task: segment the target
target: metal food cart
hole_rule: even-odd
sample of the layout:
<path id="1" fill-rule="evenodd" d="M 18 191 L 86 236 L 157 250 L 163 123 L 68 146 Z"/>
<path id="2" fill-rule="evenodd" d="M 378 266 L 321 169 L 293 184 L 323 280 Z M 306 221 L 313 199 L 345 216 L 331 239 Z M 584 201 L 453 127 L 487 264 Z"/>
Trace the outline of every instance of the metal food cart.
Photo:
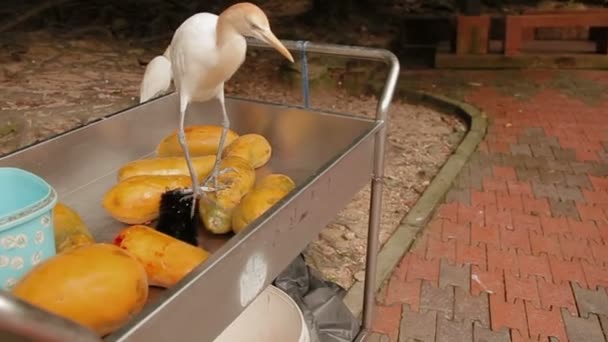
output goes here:
<path id="1" fill-rule="evenodd" d="M 387 117 L 400 69 L 397 57 L 387 50 L 347 46 L 283 41 L 288 49 L 302 52 L 302 45 L 310 53 L 384 62 L 389 66 L 388 75 L 378 104 L 375 118 L 317 111 L 293 105 L 266 103 L 227 97 L 226 105 L 232 123 L 231 128 L 238 133 L 257 133 L 266 137 L 273 148 L 272 159 L 259 171 L 263 173 L 278 172 L 286 174 L 296 182 L 296 189 L 242 232 L 229 238 L 208 237 L 212 255 L 172 288 L 153 292 L 144 309 L 122 328 L 102 339 L 109 341 L 212 341 L 242 312 L 336 215 L 371 180 L 371 195 L 362 322 L 356 341 L 364 340 L 372 323 L 375 283 Z M 18 167 L 39 175 L 55 188 L 61 201 L 76 210 L 90 228 L 97 241 L 110 241 L 124 225 L 112 219 L 101 207 L 101 200 L 105 192 L 116 183 L 116 171 L 127 162 L 152 156 L 156 143 L 177 127 L 178 96 L 173 93 L 104 117 L 92 123 L 15 152 L 0 159 L 0 166 Z M 76 324 L 30 305 L 0 290 L 0 332 L 33 340 L 58 341 L 100 341 L 98 337 Z M 219 105 L 214 101 L 190 105 L 187 124 L 213 124 L 220 122 Z M 266 45 L 250 40 L 249 47 L 268 49 Z"/>

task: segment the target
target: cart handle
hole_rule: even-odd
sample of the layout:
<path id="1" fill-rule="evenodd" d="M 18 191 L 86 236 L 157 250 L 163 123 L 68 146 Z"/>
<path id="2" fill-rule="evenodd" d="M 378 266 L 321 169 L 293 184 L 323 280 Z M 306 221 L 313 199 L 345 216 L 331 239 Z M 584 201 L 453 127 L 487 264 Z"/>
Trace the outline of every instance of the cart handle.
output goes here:
<path id="1" fill-rule="evenodd" d="M 304 100 L 307 107 L 308 101 L 307 76 L 304 68 L 307 64 L 305 52 L 310 52 L 325 55 L 330 55 L 363 60 L 369 60 L 383 62 L 389 65 L 390 69 L 379 100 L 376 111 L 376 121 L 381 122 L 385 122 L 387 118 L 389 108 L 395 91 L 400 69 L 399 59 L 393 53 L 385 49 L 381 49 L 364 47 L 343 45 L 325 44 L 287 40 L 281 40 L 287 49 L 302 52 Z M 270 50 L 272 47 L 254 38 L 247 38 L 247 42 L 248 46 L 256 48 Z"/>

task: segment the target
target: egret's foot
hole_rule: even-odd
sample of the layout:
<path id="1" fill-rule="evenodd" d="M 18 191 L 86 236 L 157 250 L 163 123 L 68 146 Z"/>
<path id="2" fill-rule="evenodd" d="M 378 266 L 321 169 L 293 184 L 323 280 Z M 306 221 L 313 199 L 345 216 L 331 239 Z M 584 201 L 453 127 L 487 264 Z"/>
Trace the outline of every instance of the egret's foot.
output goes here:
<path id="1" fill-rule="evenodd" d="M 216 171 L 212 171 L 201 183 L 201 188 L 203 192 L 212 192 L 222 190 L 227 188 L 228 186 L 218 184 L 218 177 L 227 173 L 232 172 L 236 172 L 236 169 L 232 168 L 233 167 L 229 167 Z M 212 182 L 213 186 L 211 187 L 208 186 L 209 182 Z"/>
<path id="2" fill-rule="evenodd" d="M 187 200 L 193 200 L 193 204 L 195 204 L 196 200 L 200 198 L 202 194 L 202 189 L 197 188 L 197 190 L 193 192 L 193 189 L 189 188 L 185 188 L 180 190 L 183 196 L 182 196 L 180 200 L 182 201 Z"/>

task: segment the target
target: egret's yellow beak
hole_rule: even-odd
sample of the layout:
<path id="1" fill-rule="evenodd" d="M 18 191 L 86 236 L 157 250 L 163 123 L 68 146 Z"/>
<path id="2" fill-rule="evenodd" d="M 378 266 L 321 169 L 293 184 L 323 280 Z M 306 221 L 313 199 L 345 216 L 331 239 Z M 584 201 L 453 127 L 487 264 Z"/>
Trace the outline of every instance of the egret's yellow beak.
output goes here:
<path id="1" fill-rule="evenodd" d="M 291 62 L 293 63 L 294 61 L 293 57 L 289 51 L 272 32 L 272 31 L 269 30 L 264 32 L 263 31 L 261 39 L 273 47 L 287 59 Z"/>

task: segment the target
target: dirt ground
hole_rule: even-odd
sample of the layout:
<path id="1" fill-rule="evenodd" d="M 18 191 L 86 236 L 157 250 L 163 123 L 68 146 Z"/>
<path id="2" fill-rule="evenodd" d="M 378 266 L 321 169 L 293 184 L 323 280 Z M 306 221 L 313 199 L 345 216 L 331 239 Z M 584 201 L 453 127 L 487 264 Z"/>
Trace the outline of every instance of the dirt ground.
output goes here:
<path id="1" fill-rule="evenodd" d="M 0 137 L 0 151 L 1 155 L 87 123 L 137 103 L 140 82 L 147 60 L 164 49 L 163 42 L 143 46 L 98 34 L 78 34 L 73 38 L 44 30 L 34 30 L 29 32 L 15 32 L 0 37 Z M 405 103 L 396 96 L 391 108 L 390 117 L 381 240 L 384 243 L 465 134 L 465 124 L 458 119 L 421 106 Z M 309 262 L 322 272 L 325 277 L 347 288 L 363 276 L 369 191 L 365 187 L 307 249 L 306 254 Z M 371 91 L 376 93 L 385 74 L 368 64 L 334 59 L 329 60 L 311 56 L 312 107 L 334 111 L 374 116 L 377 98 Z M 275 54 L 251 51 L 246 63 L 226 86 L 227 95 L 274 102 L 295 103 L 302 101 L 298 88 L 299 76 L 297 70 L 286 68 Z"/>

